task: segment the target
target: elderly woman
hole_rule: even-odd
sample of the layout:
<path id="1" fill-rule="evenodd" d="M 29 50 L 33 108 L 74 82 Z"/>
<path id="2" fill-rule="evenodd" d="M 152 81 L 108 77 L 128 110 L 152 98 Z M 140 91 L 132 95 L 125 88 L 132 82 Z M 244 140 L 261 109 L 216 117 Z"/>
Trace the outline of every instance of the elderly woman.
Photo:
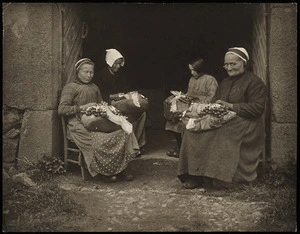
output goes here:
<path id="1" fill-rule="evenodd" d="M 226 52 L 224 60 L 224 67 L 229 76 L 221 82 L 212 101 L 218 103 L 224 104 L 230 110 L 236 112 L 237 116 L 219 128 L 201 132 L 192 132 L 185 129 L 183 134 L 183 138 L 177 173 L 178 177 L 186 188 L 191 189 L 205 185 L 212 186 L 216 188 L 232 188 L 236 183 L 251 182 L 255 180 L 257 176 L 256 170 L 259 162 L 259 157 L 263 153 L 265 137 L 263 119 L 266 97 L 266 87 L 262 80 L 246 68 L 249 61 L 249 56 L 246 50 L 240 47 L 232 47 Z"/>
<path id="2" fill-rule="evenodd" d="M 73 81 L 69 83 L 63 88 L 58 110 L 58 115 L 64 115 L 68 117 L 68 134 L 82 152 L 89 172 L 94 178 L 97 174 L 104 175 L 107 181 L 112 182 L 117 180 L 117 175 L 124 176 L 125 180 L 130 180 L 134 177 L 124 172 L 130 160 L 133 159 L 139 150 L 138 144 L 134 134 L 132 133 L 128 135 L 125 131 L 121 129 L 110 133 L 94 132 L 88 131 L 81 122 L 81 111 L 102 101 L 102 97 L 99 89 L 92 81 L 94 73 L 94 64 L 89 58 L 82 58 L 75 65 L 76 77 Z"/>
<path id="3" fill-rule="evenodd" d="M 124 76 L 119 76 L 120 68 L 124 66 L 125 60 L 122 54 L 118 50 L 114 49 L 106 49 L 106 55 L 105 59 L 107 66 L 98 73 L 100 74 L 96 74 L 95 84 L 99 87 L 103 96 L 104 101 L 110 103 L 110 95 L 121 93 L 125 93 L 131 91 L 130 86 Z M 133 127 L 134 134 L 135 134 L 140 148 L 140 152 L 143 153 L 144 151 L 144 147 L 146 143 L 145 127 L 146 119 L 146 111 L 137 120 L 132 123 Z"/>
<path id="4" fill-rule="evenodd" d="M 212 76 L 204 73 L 204 60 L 201 58 L 199 58 L 190 64 L 189 63 L 188 67 L 192 76 L 189 81 L 188 87 L 187 96 L 193 99 L 193 102 L 204 103 L 208 103 L 211 101 L 215 94 L 218 84 L 215 78 Z M 166 124 L 165 129 L 169 131 L 173 132 L 174 136 L 176 140 L 176 147 L 172 150 L 167 150 L 167 156 L 179 158 L 179 152 L 182 140 L 181 136 L 183 127 L 182 121 L 176 122 L 167 121 Z"/>

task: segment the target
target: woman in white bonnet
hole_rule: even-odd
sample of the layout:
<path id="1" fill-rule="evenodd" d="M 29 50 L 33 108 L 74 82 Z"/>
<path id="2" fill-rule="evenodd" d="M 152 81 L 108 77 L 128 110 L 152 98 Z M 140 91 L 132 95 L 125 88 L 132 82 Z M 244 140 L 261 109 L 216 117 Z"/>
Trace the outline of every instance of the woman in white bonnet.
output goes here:
<path id="1" fill-rule="evenodd" d="M 106 55 L 105 59 L 107 66 L 100 71 L 99 74 L 96 74 L 94 82 L 99 88 L 101 92 L 104 101 L 110 104 L 111 103 L 110 96 L 111 95 L 119 93 L 126 93 L 132 91 L 130 85 L 127 80 L 124 76 L 120 75 L 120 70 L 125 64 L 125 59 L 119 51 L 115 49 L 106 49 Z M 132 123 L 133 125 L 133 132 L 135 133 L 140 149 L 141 154 L 138 155 L 143 154 L 145 150 L 144 147 L 146 143 L 145 127 L 146 121 L 146 112 L 144 112 L 138 120 Z"/>
<path id="2" fill-rule="evenodd" d="M 212 186 L 215 188 L 230 188 L 236 183 L 245 183 L 254 181 L 257 177 L 256 171 L 259 161 L 259 157 L 263 154 L 265 138 L 263 119 L 266 97 L 266 87 L 263 81 L 253 73 L 247 70 L 247 66 L 249 62 L 249 55 L 245 48 L 239 47 L 228 48 L 224 58 L 224 68 L 229 75 L 219 84 L 212 102 L 224 104 L 229 110 L 236 112 L 237 116 L 219 128 L 207 131 L 199 132 L 194 133 L 185 129 L 183 135 L 177 174 L 184 187 L 191 189 L 204 186 Z"/>
<path id="3" fill-rule="evenodd" d="M 118 50 L 114 49 L 107 49 L 106 51 L 106 55 L 105 59 L 107 66 L 98 73 L 100 74 L 95 74 L 95 78 L 94 82 L 99 88 L 103 97 L 103 100 L 107 102 L 108 103 L 110 103 L 110 98 L 108 97 L 112 94 L 123 92 L 127 92 L 131 91 L 130 87 L 128 82 L 124 76 L 120 76 L 120 70 L 125 64 L 125 60 L 123 56 Z"/>

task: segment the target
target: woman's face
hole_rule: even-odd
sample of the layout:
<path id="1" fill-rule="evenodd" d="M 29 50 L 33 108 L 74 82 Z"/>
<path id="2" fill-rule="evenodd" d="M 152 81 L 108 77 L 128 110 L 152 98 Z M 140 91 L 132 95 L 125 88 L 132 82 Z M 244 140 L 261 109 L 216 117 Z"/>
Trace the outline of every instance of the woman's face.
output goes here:
<path id="1" fill-rule="evenodd" d="M 226 54 L 224 60 L 224 67 L 227 72 L 229 76 L 235 76 L 244 73 L 245 69 L 244 61 L 240 58 L 237 56 L 233 54 Z"/>
<path id="2" fill-rule="evenodd" d="M 84 64 L 82 65 L 81 65 L 78 71 L 78 77 L 83 83 L 87 83 L 91 82 L 92 79 L 94 75 L 94 66 L 90 64 Z"/>
<path id="3" fill-rule="evenodd" d="M 189 64 L 188 66 L 192 76 L 195 77 L 199 76 L 198 75 L 198 74 L 195 70 L 193 66 Z"/>
<path id="4" fill-rule="evenodd" d="M 122 66 L 123 60 L 123 58 L 120 58 L 116 60 L 111 68 L 111 69 L 113 73 L 117 73 Z"/>

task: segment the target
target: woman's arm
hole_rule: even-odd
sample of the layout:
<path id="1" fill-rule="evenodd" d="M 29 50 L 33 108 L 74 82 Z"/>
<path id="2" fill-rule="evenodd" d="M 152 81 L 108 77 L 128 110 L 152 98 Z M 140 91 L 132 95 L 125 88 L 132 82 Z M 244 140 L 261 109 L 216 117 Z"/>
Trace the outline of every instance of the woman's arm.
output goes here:
<path id="1" fill-rule="evenodd" d="M 255 118 L 260 117 L 263 113 L 265 108 L 266 94 L 266 87 L 262 80 L 258 79 L 254 79 L 249 85 L 247 89 L 246 94 L 248 102 L 246 103 L 234 103 L 232 106 L 233 111 L 235 111 L 239 116 L 247 118 Z"/>
<path id="2" fill-rule="evenodd" d="M 212 102 L 213 98 L 215 95 L 216 91 L 218 87 L 218 83 L 214 77 L 209 77 L 208 81 L 207 82 L 207 86 L 206 84 L 208 91 L 208 95 L 206 99 L 208 102 Z"/>
<path id="3" fill-rule="evenodd" d="M 79 112 L 80 112 L 80 107 L 77 105 L 72 104 L 76 94 L 76 93 L 75 89 L 70 85 L 67 85 L 63 88 L 60 101 L 58 108 L 58 114 L 61 115 L 65 115 L 69 116 L 70 115 L 74 115 Z"/>

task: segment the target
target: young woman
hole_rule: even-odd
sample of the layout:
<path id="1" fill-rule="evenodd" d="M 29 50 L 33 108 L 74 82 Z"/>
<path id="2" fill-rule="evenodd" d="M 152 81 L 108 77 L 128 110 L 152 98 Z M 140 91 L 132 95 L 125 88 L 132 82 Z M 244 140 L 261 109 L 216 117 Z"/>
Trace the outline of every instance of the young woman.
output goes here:
<path id="1" fill-rule="evenodd" d="M 123 129 L 109 133 L 93 132 L 88 131 L 83 125 L 81 121 L 81 111 L 102 101 L 102 97 L 99 89 L 92 81 L 94 74 L 94 64 L 88 57 L 80 60 L 75 64 L 76 76 L 74 81 L 69 83 L 63 88 L 58 110 L 58 115 L 64 115 L 68 117 L 68 133 L 72 139 L 83 153 L 84 158 L 91 176 L 96 176 L 97 174 L 104 175 L 107 181 L 112 182 L 116 181 L 118 175 L 123 176 L 127 180 L 131 180 L 133 176 L 125 173 L 124 171 L 131 159 L 133 159 L 139 151 L 139 147 L 135 135 L 132 133 L 128 135 Z"/>
<path id="2" fill-rule="evenodd" d="M 194 102 L 205 103 L 209 103 L 212 99 L 218 86 L 216 79 L 212 76 L 204 73 L 205 66 L 204 68 L 204 60 L 201 58 L 199 58 L 188 65 L 188 67 L 192 76 L 189 81 L 188 87 L 187 96 L 192 98 Z M 167 121 L 165 129 L 174 133 L 174 136 L 176 140 L 176 147 L 172 150 L 167 150 L 167 155 L 173 157 L 179 157 L 179 152 L 182 140 L 181 136 L 183 128 L 183 123 L 179 121 L 179 122 L 174 123 L 170 121 Z"/>

